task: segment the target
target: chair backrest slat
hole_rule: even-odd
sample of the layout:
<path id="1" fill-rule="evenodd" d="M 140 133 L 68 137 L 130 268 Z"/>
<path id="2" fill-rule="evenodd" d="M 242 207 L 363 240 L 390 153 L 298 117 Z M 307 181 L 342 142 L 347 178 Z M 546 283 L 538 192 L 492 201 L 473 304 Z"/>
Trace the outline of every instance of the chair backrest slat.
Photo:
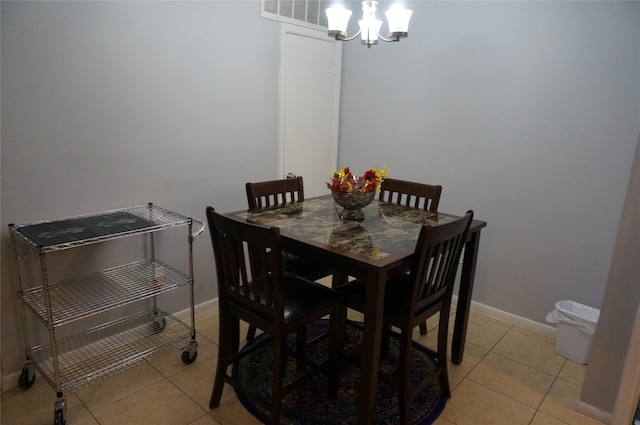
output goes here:
<path id="1" fill-rule="evenodd" d="M 432 227 L 425 225 L 421 229 L 411 269 L 411 273 L 413 284 L 413 291 L 410 303 L 415 306 L 412 311 L 419 312 L 440 298 L 446 291 L 452 291 L 459 261 L 473 216 L 473 211 L 469 210 L 464 216 L 449 223 Z"/>
<path id="2" fill-rule="evenodd" d="M 442 189 L 441 185 L 432 185 L 395 179 L 387 178 L 382 182 L 381 189 L 379 196 L 380 201 L 392 203 L 409 207 L 423 209 L 432 212 L 437 212 Z"/>
<path id="3" fill-rule="evenodd" d="M 253 182 L 246 183 L 246 190 L 249 209 L 261 208 L 264 207 L 281 205 L 283 204 L 304 201 L 304 196 L 303 179 L 299 175 L 298 177 L 269 181 L 251 183 Z"/>
<path id="4" fill-rule="evenodd" d="M 218 295 L 222 301 L 240 304 L 266 315 L 275 321 L 283 318 L 283 304 L 281 288 L 282 272 L 281 242 L 279 229 L 249 223 L 219 214 L 211 207 L 207 207 L 206 213 L 214 251 L 218 289 Z"/>

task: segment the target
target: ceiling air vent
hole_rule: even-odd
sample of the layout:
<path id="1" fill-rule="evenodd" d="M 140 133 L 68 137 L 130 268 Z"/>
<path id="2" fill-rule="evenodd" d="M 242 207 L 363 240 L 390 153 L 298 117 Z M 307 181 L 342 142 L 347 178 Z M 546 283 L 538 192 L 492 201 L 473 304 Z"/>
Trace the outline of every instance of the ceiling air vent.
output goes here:
<path id="1" fill-rule="evenodd" d="M 327 21 L 325 9 L 331 6 L 331 0 L 261 0 L 261 16 L 265 18 L 271 19 L 313 28 L 326 30 L 327 26 Z"/>

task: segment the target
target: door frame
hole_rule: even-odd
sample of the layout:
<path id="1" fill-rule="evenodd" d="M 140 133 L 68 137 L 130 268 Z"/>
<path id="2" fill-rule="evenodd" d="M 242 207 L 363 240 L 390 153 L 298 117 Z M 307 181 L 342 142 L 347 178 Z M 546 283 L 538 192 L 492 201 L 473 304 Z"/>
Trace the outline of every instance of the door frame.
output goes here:
<path id="1" fill-rule="evenodd" d="M 638 408 L 640 393 L 640 308 L 636 314 L 636 319 L 634 329 L 630 341 L 624 368 L 622 373 L 622 377 L 618 392 L 611 422 L 612 425 L 622 425 L 631 424 Z"/>
<path id="2" fill-rule="evenodd" d="M 278 120 L 278 152 L 277 171 L 279 178 L 286 178 L 285 161 L 285 127 L 286 121 L 285 110 L 286 88 L 285 73 L 287 57 L 286 39 L 289 34 L 304 37 L 308 37 L 336 44 L 336 52 L 334 65 L 335 81 L 333 90 L 334 94 L 333 122 L 331 146 L 332 167 L 334 170 L 337 166 L 338 146 L 341 79 L 342 61 L 342 43 L 335 40 L 331 40 L 327 35 L 326 31 L 322 31 L 296 25 L 280 22 L 280 48 L 279 81 Z"/>

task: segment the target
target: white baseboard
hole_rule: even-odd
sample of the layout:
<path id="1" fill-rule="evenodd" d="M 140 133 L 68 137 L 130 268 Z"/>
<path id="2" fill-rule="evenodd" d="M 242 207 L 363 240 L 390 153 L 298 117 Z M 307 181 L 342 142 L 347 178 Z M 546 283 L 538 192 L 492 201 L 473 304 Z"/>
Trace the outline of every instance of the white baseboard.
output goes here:
<path id="1" fill-rule="evenodd" d="M 17 386 L 21 372 L 21 370 L 19 371 L 13 372 L 3 376 L 2 379 L 2 391 L 5 391 Z"/>
<path id="2" fill-rule="evenodd" d="M 576 412 L 589 418 L 594 419 L 605 424 L 611 424 L 613 416 L 612 412 L 608 412 L 595 407 L 591 405 L 580 400 L 578 400 L 574 408 Z"/>
<path id="3" fill-rule="evenodd" d="M 492 318 L 505 322 L 514 326 L 526 329 L 544 336 L 555 338 L 556 332 L 556 328 L 547 324 L 536 322 L 526 318 L 491 307 L 483 304 L 472 301 L 471 304 L 471 310 Z M 452 300 L 457 303 L 457 298 L 455 295 Z"/>
<path id="4" fill-rule="evenodd" d="M 196 316 L 198 315 L 217 308 L 218 306 L 218 297 L 204 302 L 200 304 L 194 306 L 194 311 Z M 187 308 L 172 315 L 183 321 L 190 321 L 191 309 Z"/>

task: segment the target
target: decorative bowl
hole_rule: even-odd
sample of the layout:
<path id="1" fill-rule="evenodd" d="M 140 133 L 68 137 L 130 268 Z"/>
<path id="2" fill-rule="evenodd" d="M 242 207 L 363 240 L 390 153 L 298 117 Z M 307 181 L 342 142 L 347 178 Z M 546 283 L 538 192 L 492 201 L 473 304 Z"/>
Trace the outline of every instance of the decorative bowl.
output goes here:
<path id="1" fill-rule="evenodd" d="M 376 193 L 375 191 L 364 192 L 358 191 L 352 191 L 340 195 L 332 191 L 333 198 L 337 204 L 344 208 L 339 215 L 340 219 L 345 220 L 364 221 L 364 212 L 361 210 L 372 202 Z"/>

